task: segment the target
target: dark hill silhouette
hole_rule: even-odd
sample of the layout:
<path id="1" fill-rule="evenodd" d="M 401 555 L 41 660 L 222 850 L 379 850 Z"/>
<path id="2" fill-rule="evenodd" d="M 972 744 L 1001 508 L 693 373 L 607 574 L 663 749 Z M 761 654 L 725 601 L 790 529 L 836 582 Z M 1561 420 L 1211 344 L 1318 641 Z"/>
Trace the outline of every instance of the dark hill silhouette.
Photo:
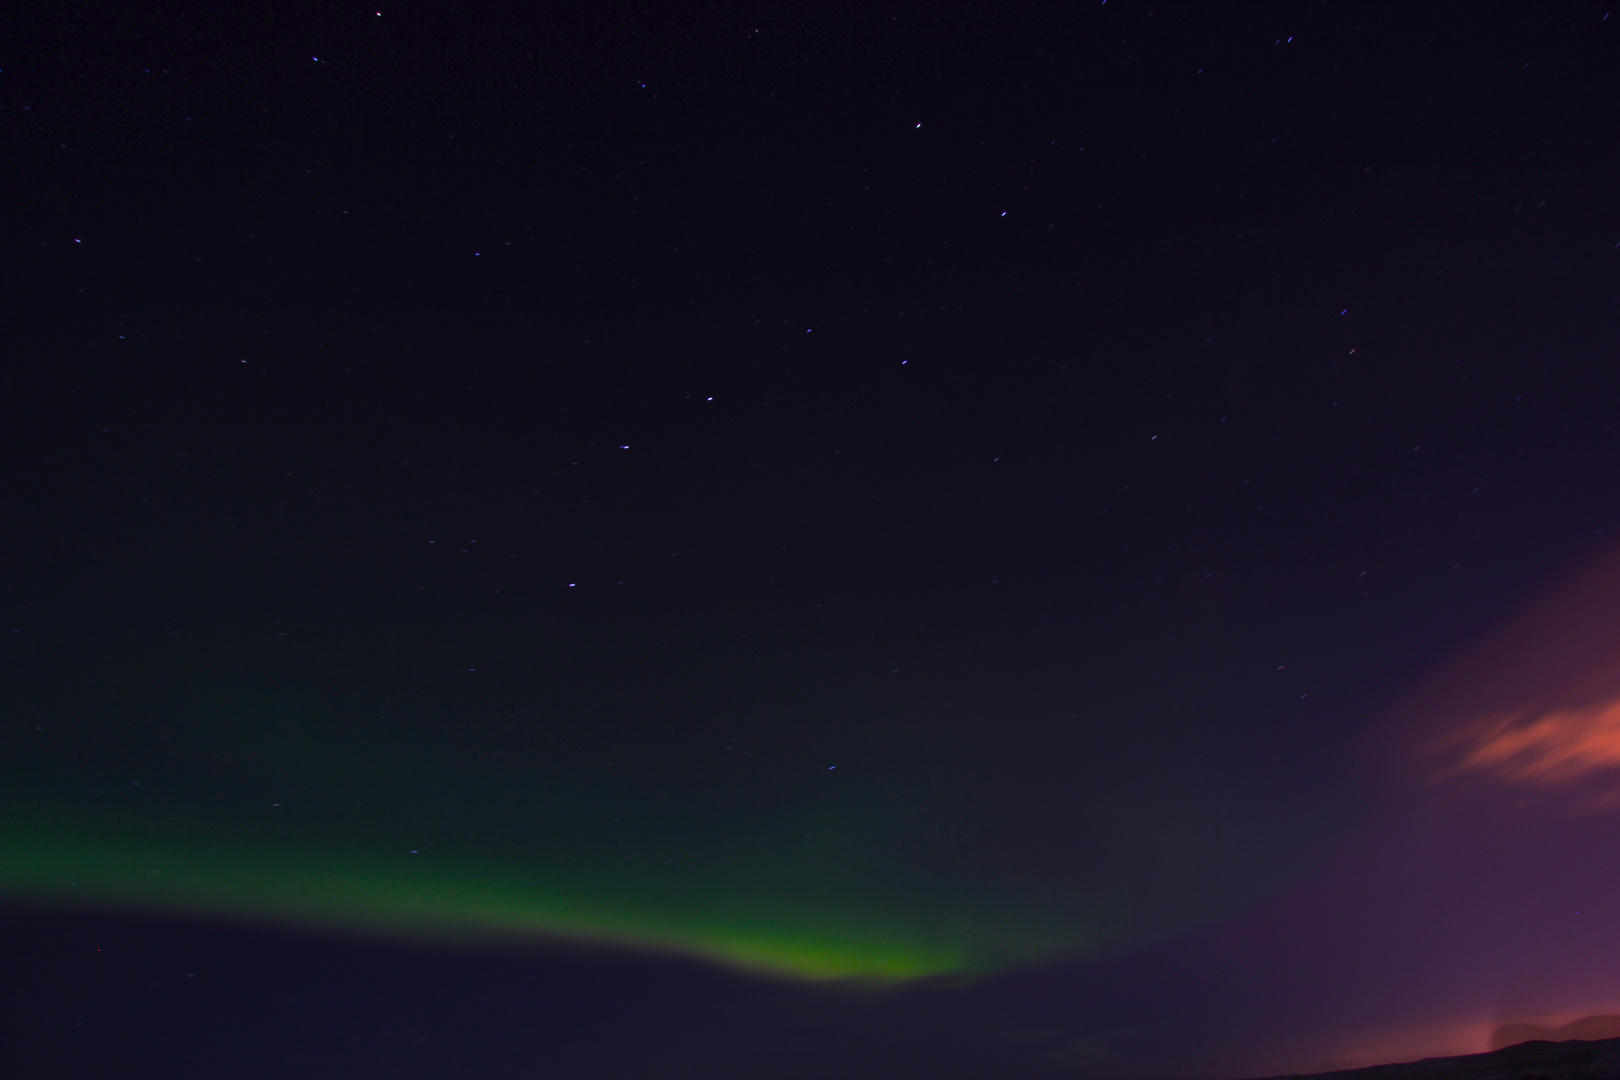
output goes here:
<path id="1" fill-rule="evenodd" d="M 1533 1040 L 1560 1042 L 1570 1040 L 1608 1040 L 1620 1038 L 1620 1015 L 1602 1014 L 1584 1017 L 1556 1028 L 1529 1023 L 1513 1023 L 1500 1026 L 1493 1032 L 1489 1045 L 1492 1051 Z"/>
<path id="2" fill-rule="evenodd" d="M 1437 1058 L 1310 1075 L 1309 1080 L 1498 1080 L 1616 1080 L 1620 1075 L 1620 1038 L 1554 1041 L 1535 1039 L 1481 1054 Z M 1615 1017 L 1590 1017 L 1555 1030 L 1561 1032 L 1591 1021 L 1613 1021 Z M 1304 1080 L 1302 1076 L 1272 1078 L 1272 1080 Z M 1507 1025 L 1498 1032 L 1532 1025 Z"/>

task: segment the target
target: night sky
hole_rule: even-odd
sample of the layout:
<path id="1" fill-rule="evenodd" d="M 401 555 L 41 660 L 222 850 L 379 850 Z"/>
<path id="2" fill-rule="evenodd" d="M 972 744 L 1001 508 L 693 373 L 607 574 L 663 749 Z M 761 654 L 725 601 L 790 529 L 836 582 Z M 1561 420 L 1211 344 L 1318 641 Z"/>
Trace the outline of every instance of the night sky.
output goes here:
<path id="1" fill-rule="evenodd" d="M 1487 1049 L 1495 1028 L 1620 1011 L 1620 81 L 1620 16 L 1600 1 L 1511 5 L 1086 2 L 1058 4 L 120 4 L 71 1 L 10 12 L 0 36 L 0 849 L 0 1054 L 56 1078 L 1045 1077 L 1217 1080 Z"/>

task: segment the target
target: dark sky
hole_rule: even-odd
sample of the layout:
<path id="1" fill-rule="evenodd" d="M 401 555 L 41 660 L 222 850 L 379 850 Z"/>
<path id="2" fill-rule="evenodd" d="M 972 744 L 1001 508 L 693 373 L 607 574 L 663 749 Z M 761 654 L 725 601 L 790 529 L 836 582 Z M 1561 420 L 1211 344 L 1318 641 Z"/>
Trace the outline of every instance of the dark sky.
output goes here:
<path id="1" fill-rule="evenodd" d="M 1620 18 L 1601 2 L 1522 5 L 1084 4 L 65 4 L 11 12 L 0 41 L 6 223 L 0 267 L 0 868 L 4 1040 L 42 1077 L 1231 1077 L 1483 1049 L 1495 1024 L 1563 1021 L 1620 1007 L 1620 570 L 1609 554 L 1620 498 Z"/>

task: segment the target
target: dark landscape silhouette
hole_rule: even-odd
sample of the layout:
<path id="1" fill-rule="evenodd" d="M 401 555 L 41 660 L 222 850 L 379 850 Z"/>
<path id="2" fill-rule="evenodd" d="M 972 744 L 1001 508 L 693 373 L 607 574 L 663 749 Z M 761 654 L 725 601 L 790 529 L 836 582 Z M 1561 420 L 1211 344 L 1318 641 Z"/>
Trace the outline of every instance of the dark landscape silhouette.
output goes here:
<path id="1" fill-rule="evenodd" d="M 1311 1075 L 1316 1080 L 1344 1077 L 1348 1080 L 1538 1080 L 1610 1080 L 1620 1074 L 1620 1037 L 1594 1040 L 1568 1039 L 1561 1041 L 1533 1039 L 1481 1054 L 1438 1058 Z M 1620 1019 L 1613 1016 L 1592 1016 L 1572 1023 L 1554 1031 L 1585 1030 L 1581 1026 L 1601 1021 L 1607 1031 Z M 1533 1029 L 1536 1025 L 1504 1025 L 1497 1033 Z"/>
<path id="2" fill-rule="evenodd" d="M 1527 1022 L 1520 1022 L 1501 1025 L 1493 1031 L 1489 1048 L 1493 1051 L 1528 1041 L 1609 1040 L 1620 1038 L 1620 1014 L 1598 1014 L 1584 1017 L 1556 1027 Z"/>

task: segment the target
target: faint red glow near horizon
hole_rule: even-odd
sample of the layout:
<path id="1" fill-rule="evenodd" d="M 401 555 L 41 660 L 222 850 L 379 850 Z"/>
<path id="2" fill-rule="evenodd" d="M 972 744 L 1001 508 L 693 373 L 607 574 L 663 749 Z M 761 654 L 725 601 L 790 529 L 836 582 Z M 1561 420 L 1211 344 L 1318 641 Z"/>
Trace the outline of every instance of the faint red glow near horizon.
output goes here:
<path id="1" fill-rule="evenodd" d="M 1531 715 L 1517 714 L 1489 717 L 1463 726 L 1430 745 L 1431 752 L 1451 754 L 1461 748 L 1461 757 L 1434 776 L 1436 782 L 1464 774 L 1479 774 L 1507 784 L 1559 787 L 1586 783 L 1608 773 L 1616 788 L 1587 802 L 1590 809 L 1620 806 L 1620 698 L 1594 706 L 1579 708 L 1557 708 Z"/>
<path id="2" fill-rule="evenodd" d="M 1599 554 L 1442 669 L 1390 713 L 1386 758 L 1407 796 L 1429 789 L 1409 804 L 1411 840 L 1393 836 L 1388 849 L 1405 861 L 1362 871 L 1380 881 L 1397 870 L 1420 904 L 1455 905 L 1462 925 L 1493 928 L 1488 944 L 1452 938 L 1412 957 L 1415 966 L 1465 971 L 1451 1015 L 1438 999 L 1428 1020 L 1417 1006 L 1411 1023 L 1344 1035 L 1335 1069 L 1482 1052 L 1532 1040 L 1620 1038 L 1620 1015 L 1612 966 L 1605 964 L 1617 941 L 1616 908 L 1597 898 L 1616 895 L 1613 867 L 1574 853 L 1611 850 L 1616 841 L 1614 812 L 1620 811 L 1620 550 L 1619 545 Z M 1515 876 L 1512 863 L 1555 853 Z M 1428 875 L 1436 858 L 1445 860 L 1444 879 Z"/>

